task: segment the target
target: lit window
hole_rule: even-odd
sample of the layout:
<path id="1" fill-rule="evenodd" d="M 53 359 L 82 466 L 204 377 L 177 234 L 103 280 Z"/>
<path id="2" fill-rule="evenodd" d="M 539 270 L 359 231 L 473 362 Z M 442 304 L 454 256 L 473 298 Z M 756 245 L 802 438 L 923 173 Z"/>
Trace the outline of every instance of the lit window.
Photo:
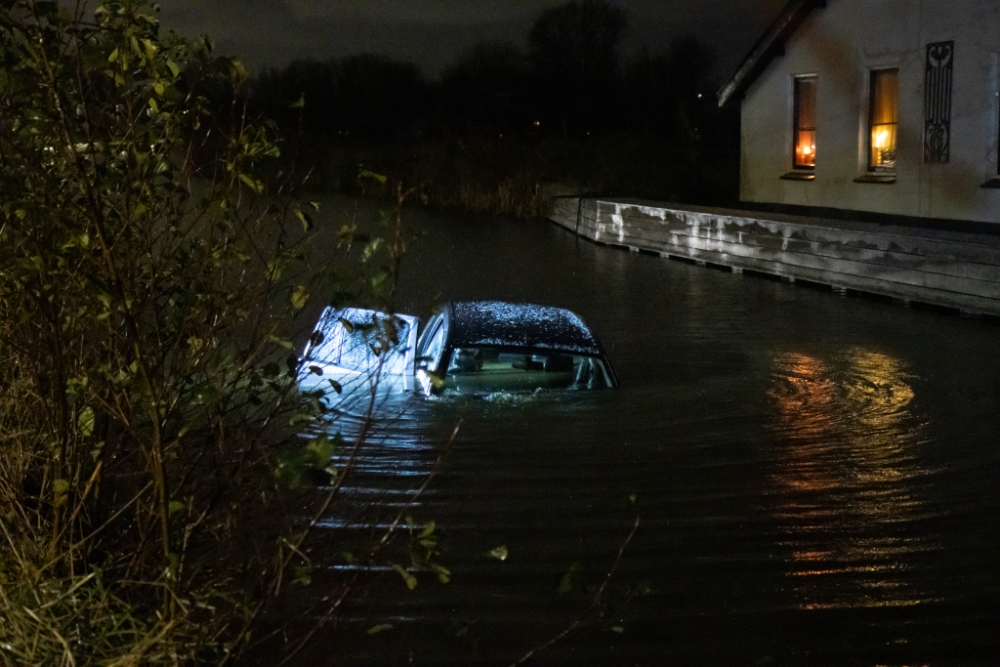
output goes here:
<path id="1" fill-rule="evenodd" d="M 799 169 L 811 169 L 815 167 L 816 142 L 816 77 L 799 77 L 794 80 L 794 141 L 795 149 L 793 167 Z"/>
<path id="2" fill-rule="evenodd" d="M 896 162 L 898 111 L 898 69 L 871 71 L 870 106 L 869 122 L 870 130 L 870 147 L 869 170 L 874 171 L 894 171 Z"/>

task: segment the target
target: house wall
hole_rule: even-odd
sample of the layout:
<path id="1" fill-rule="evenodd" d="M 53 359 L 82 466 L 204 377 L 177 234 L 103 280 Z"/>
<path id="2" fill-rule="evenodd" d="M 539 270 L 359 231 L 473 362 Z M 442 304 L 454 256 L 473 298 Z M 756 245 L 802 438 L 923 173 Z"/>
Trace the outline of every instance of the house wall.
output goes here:
<path id="1" fill-rule="evenodd" d="M 814 10 L 788 40 L 784 50 L 746 90 L 742 106 L 741 197 L 744 201 L 841 208 L 903 215 L 1000 223 L 1000 189 L 981 186 L 998 176 L 997 158 L 1000 70 L 1000 3 L 996 0 L 831 0 L 824 9 Z M 899 67 L 899 100 L 896 175 L 894 183 L 855 182 L 868 168 L 868 93 L 870 69 Z M 923 162 L 924 88 L 926 44 L 954 40 L 950 158 L 945 164 Z M 781 179 L 792 170 L 793 79 L 796 75 L 817 74 L 817 157 L 814 181 Z"/>

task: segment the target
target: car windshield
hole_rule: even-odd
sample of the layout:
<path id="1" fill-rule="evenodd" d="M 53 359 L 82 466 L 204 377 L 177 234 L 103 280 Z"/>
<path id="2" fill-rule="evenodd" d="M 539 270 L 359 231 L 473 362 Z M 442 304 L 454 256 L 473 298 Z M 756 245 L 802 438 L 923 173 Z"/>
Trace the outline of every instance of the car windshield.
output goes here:
<path id="1" fill-rule="evenodd" d="M 537 353 L 528 353 L 487 346 L 468 346 L 456 348 L 452 353 L 447 368 L 444 388 L 462 393 L 489 393 L 505 391 L 518 391 L 592 389 L 606 388 L 613 386 L 608 373 L 602 361 L 596 357 L 557 352 Z"/>
<path id="2" fill-rule="evenodd" d="M 303 356 L 314 365 L 369 375 L 379 372 L 383 375 L 402 375 L 413 372 L 408 353 L 415 342 L 416 337 L 414 329 L 417 319 L 406 315 L 389 315 L 375 311 L 353 308 L 337 309 L 327 308 L 319 320 L 313 338 L 316 343 L 310 343 Z"/>

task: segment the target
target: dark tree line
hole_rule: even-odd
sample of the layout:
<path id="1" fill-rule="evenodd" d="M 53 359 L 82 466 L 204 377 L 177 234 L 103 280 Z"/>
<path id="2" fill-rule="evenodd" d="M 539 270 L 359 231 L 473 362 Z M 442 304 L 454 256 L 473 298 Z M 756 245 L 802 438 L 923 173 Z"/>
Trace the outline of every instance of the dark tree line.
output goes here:
<path id="1" fill-rule="evenodd" d="M 469 136 L 580 141 L 622 135 L 653 137 L 655 141 L 632 140 L 632 146 L 644 146 L 650 168 L 664 171 L 664 161 L 674 166 L 674 181 L 695 179 L 699 182 L 660 190 L 659 194 L 680 190 L 700 193 L 691 198 L 704 200 L 703 191 L 714 189 L 712 172 L 732 171 L 738 158 L 738 120 L 731 112 L 718 110 L 710 75 L 713 58 L 710 48 L 689 35 L 665 42 L 663 50 L 623 62 L 622 43 L 628 18 L 619 5 L 606 0 L 574 0 L 540 14 L 528 35 L 526 51 L 507 43 L 483 43 L 466 52 L 436 80 L 425 79 L 414 65 L 371 55 L 361 55 L 323 62 L 299 61 L 256 78 L 250 99 L 253 110 L 276 121 L 287 137 L 315 138 L 374 143 Z"/>
<path id="2" fill-rule="evenodd" d="M 530 31 L 527 52 L 505 43 L 478 44 L 434 81 L 425 80 L 414 65 L 368 54 L 327 61 L 296 61 L 281 70 L 266 71 L 255 81 L 253 99 L 257 108 L 287 128 L 296 128 L 313 135 L 402 136 L 440 132 L 478 130 L 575 138 L 616 130 L 644 131 L 667 135 L 692 131 L 713 108 L 707 76 L 713 58 L 708 48 L 690 36 L 672 41 L 663 55 L 644 56 L 622 66 L 621 47 L 627 17 L 621 8 L 604 0 L 577 0 L 542 13 Z"/>

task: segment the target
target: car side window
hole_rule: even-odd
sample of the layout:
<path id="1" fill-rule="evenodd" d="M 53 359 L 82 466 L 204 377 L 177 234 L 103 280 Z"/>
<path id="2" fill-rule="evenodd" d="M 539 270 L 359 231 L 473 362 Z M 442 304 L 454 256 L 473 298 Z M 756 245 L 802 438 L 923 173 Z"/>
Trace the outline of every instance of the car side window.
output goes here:
<path id="1" fill-rule="evenodd" d="M 418 364 L 425 369 L 435 370 L 439 367 L 444 347 L 446 331 L 443 325 L 443 318 L 439 314 L 431 319 L 424 334 L 421 338 L 418 353 Z"/>
<path id="2" fill-rule="evenodd" d="M 444 327 L 439 327 L 430 340 L 423 356 L 427 359 L 426 368 L 434 370 L 439 368 L 444 347 L 445 335 Z"/>

